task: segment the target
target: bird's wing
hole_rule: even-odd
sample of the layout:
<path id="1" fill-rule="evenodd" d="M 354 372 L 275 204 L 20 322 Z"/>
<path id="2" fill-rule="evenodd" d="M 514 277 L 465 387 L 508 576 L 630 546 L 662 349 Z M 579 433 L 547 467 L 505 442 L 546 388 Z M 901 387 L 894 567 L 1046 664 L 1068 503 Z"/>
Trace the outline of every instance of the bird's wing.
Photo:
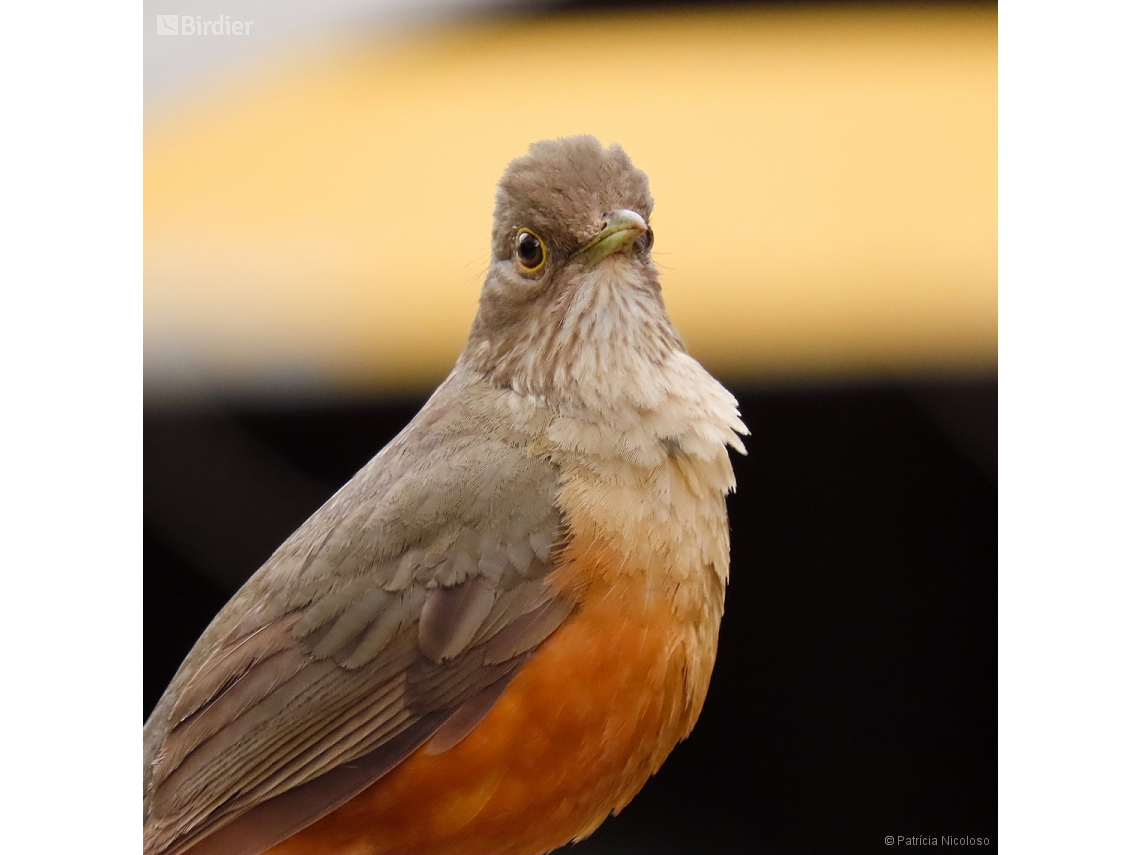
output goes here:
<path id="1" fill-rule="evenodd" d="M 563 524 L 554 502 L 558 475 L 551 464 L 508 441 L 486 439 L 485 426 L 435 421 L 422 417 L 309 520 L 233 598 L 188 657 L 147 724 L 143 846 L 147 855 L 257 853 L 323 816 L 377 779 L 431 737 L 430 750 L 443 750 L 463 738 L 490 709 L 517 669 L 570 613 L 574 606 L 546 583 L 558 561 Z"/>

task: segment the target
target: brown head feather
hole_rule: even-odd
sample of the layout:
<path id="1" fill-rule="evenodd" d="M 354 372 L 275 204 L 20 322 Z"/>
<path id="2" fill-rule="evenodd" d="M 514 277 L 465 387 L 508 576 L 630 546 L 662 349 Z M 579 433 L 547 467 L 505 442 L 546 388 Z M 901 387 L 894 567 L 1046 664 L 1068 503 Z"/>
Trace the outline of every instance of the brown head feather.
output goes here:
<path id="1" fill-rule="evenodd" d="M 499 183 L 492 235 L 492 260 L 480 299 L 480 304 L 461 363 L 488 377 L 494 385 L 571 401 L 580 398 L 580 380 L 590 386 L 600 373 L 628 368 L 619 361 L 628 358 L 658 363 L 683 346 L 666 313 L 647 238 L 598 265 L 578 252 L 601 232 L 614 212 L 631 210 L 648 223 L 653 207 L 647 179 L 617 143 L 607 148 L 592 136 L 578 136 L 534 143 L 527 154 L 511 162 Z M 539 273 L 527 274 L 516 262 L 516 237 L 525 228 L 540 237 L 546 249 L 545 264 Z"/>
<path id="2" fill-rule="evenodd" d="M 646 174 L 635 167 L 626 152 L 616 143 L 606 148 L 593 136 L 576 136 L 533 143 L 527 154 L 510 162 L 498 186 L 492 236 L 493 253 L 496 260 L 509 259 L 513 250 L 512 241 L 519 228 L 532 228 L 542 235 L 552 250 L 568 254 L 601 228 L 604 215 L 615 210 L 626 209 L 635 211 L 648 221 L 654 208 Z"/>

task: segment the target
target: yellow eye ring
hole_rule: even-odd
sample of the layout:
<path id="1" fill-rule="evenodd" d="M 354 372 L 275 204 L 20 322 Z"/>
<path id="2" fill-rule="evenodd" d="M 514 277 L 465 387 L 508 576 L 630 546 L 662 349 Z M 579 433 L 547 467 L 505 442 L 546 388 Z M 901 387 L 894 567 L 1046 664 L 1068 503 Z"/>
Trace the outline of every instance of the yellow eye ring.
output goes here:
<path id="1" fill-rule="evenodd" d="M 528 229 L 523 228 L 518 230 L 514 243 L 514 252 L 515 260 L 521 272 L 529 276 L 533 276 L 541 272 L 546 263 L 548 252 L 545 244 L 539 236 Z"/>

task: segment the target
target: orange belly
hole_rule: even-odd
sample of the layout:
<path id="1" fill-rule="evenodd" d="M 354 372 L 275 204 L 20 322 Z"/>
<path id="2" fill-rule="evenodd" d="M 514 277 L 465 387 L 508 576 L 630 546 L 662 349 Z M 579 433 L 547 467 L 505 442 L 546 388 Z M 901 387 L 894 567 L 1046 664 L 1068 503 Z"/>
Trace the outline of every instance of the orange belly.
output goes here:
<path id="1" fill-rule="evenodd" d="M 661 765 L 669 751 L 691 728 L 705 695 L 715 650 L 693 650 L 695 639 L 715 640 L 720 608 L 703 609 L 713 627 L 693 627 L 694 612 L 678 608 L 675 595 L 653 589 L 641 574 L 622 573 L 616 581 L 601 570 L 595 554 L 590 574 L 581 573 L 581 561 L 565 566 L 564 585 L 576 588 L 581 606 L 518 673 L 486 718 L 461 743 L 433 757 L 421 748 L 377 782 L 332 813 L 270 850 L 273 855 L 474 855 L 543 853 L 593 831 L 612 811 L 622 808 Z"/>

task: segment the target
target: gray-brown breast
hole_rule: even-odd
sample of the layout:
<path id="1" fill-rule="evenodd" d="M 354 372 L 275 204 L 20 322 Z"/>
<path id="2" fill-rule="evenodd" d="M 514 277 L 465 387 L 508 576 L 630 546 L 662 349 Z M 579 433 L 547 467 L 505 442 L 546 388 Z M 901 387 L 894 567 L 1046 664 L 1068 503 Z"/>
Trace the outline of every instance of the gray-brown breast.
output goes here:
<path id="1" fill-rule="evenodd" d="M 145 728 L 144 812 L 146 853 L 256 853 L 312 822 L 363 789 L 430 738 L 429 750 L 445 750 L 479 722 L 523 662 L 569 615 L 573 606 L 548 586 L 546 577 L 557 563 L 563 527 L 555 502 L 558 474 L 551 463 L 536 457 L 480 404 L 481 390 L 451 378 L 408 429 L 297 531 L 235 596 L 194 647 Z"/>

